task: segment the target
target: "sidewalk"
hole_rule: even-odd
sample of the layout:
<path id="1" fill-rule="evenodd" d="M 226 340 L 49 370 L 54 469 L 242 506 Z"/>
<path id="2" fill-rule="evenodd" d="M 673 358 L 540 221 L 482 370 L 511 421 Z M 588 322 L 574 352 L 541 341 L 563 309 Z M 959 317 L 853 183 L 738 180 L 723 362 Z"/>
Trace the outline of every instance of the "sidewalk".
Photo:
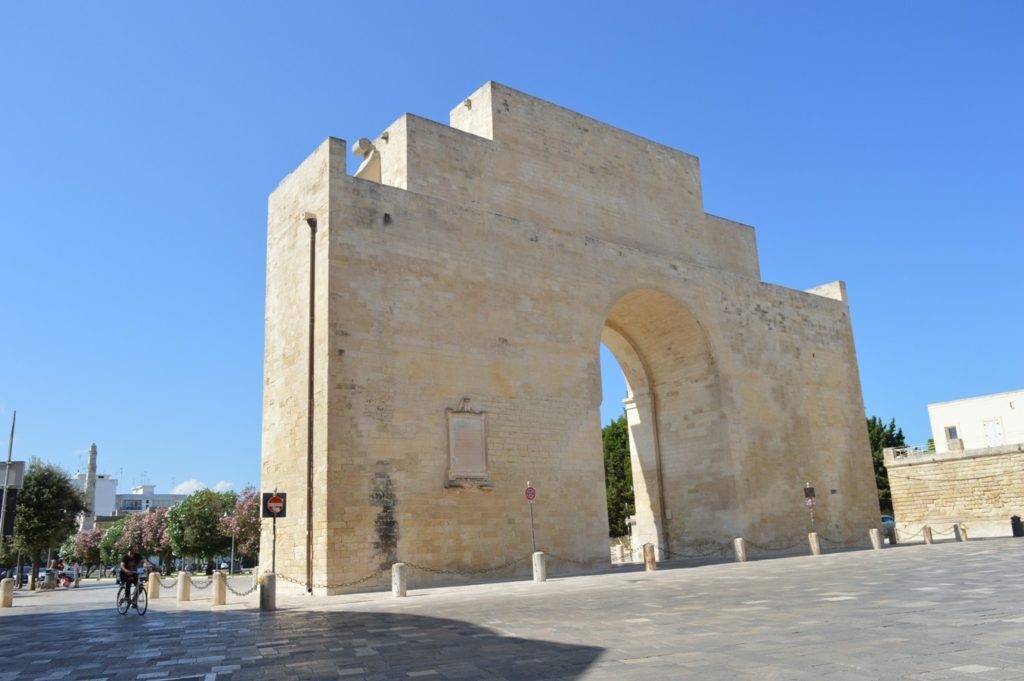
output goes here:
<path id="1" fill-rule="evenodd" d="M 387 592 L 318 597 L 281 592 L 277 613 L 259 613 L 254 601 L 211 610 L 208 601 L 176 606 L 171 589 L 143 616 L 115 613 L 113 588 L 39 594 L 0 614 L 0 679 L 294 679 L 606 679 L 610 680 L 695 679 L 1024 679 L 1024 584 L 1018 574 L 1024 559 L 1024 540 L 996 540 L 851 552 L 646 572 L 633 571 L 560 578 L 541 584 L 524 581 L 412 590 L 407 598 L 395 599 Z"/>

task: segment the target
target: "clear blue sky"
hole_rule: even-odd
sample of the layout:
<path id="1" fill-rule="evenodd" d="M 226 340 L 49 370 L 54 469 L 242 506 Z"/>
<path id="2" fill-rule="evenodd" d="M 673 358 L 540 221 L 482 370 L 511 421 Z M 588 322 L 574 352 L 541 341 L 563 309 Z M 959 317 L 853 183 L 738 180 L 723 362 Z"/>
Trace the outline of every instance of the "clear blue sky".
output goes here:
<path id="1" fill-rule="evenodd" d="M 847 280 L 867 411 L 899 422 L 912 442 L 927 440 L 926 403 L 1024 387 L 1024 285 L 1024 2 L 696 2 L 655 5 L 590 2 L 575 3 L 168 3 L 2 3 L 0 18 L 0 412 L 4 445 L 12 408 L 19 412 L 15 457 L 39 456 L 75 470 L 90 442 L 99 443 L 101 471 L 120 475 L 122 488 L 145 477 L 163 491 L 188 479 L 242 485 L 259 477 L 266 196 L 325 136 L 372 137 L 406 110 L 446 122 L 448 110 L 487 79 L 498 81 L 701 157 L 706 210 L 756 226 L 764 280 L 799 289 L 838 279 Z M 622 380 L 606 389 L 603 422 L 619 412 Z"/>

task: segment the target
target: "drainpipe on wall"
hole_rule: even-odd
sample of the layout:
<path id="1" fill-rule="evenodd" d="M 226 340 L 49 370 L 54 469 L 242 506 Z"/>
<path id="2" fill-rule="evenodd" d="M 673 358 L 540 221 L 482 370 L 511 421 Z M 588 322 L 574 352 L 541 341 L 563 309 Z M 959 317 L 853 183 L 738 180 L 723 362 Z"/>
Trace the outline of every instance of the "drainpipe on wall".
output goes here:
<path id="1" fill-rule="evenodd" d="M 306 548 L 306 592 L 312 595 L 313 513 L 313 485 L 314 383 L 314 340 L 315 318 L 315 267 L 317 218 L 314 213 L 306 212 L 302 214 L 302 219 L 308 224 L 310 232 L 309 291 L 308 334 L 307 433 Z"/>

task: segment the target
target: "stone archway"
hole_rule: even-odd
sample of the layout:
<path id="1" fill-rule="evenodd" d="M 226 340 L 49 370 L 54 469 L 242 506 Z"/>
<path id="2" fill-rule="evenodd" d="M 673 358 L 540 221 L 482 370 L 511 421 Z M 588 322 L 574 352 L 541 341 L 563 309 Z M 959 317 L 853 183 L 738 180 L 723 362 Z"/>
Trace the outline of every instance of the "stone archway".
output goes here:
<path id="1" fill-rule="evenodd" d="M 331 137 L 282 182 L 269 199 L 262 486 L 289 493 L 289 515 L 277 523 L 277 567 L 282 577 L 331 593 L 387 583 L 387 565 L 398 560 L 432 568 L 420 578 L 440 582 L 526 572 L 533 540 L 523 491 L 529 479 L 538 488 L 536 540 L 560 569 L 608 562 L 607 512 L 598 415 L 600 376 L 597 348 L 602 337 L 627 373 L 631 393 L 626 406 L 647 519 L 641 530 L 671 551 L 743 536 L 766 547 L 804 541 L 803 483 L 811 480 L 821 491 L 814 517 L 825 539 L 855 541 L 878 523 L 878 508 L 845 287 L 839 282 L 801 292 L 762 282 L 753 228 L 704 212 L 698 159 L 497 84 L 489 82 L 452 110 L 450 127 L 406 114 L 374 139 L 356 143 L 368 163 L 349 176 L 345 142 Z M 270 564 L 270 524 L 264 527 L 261 562 Z"/>
<path id="2" fill-rule="evenodd" d="M 633 535 L 638 544 L 650 542 L 658 547 L 659 559 L 663 551 L 731 530 L 736 510 L 733 482 L 735 475 L 725 439 L 725 415 L 722 409 L 720 381 L 706 332 L 691 311 L 667 294 L 651 289 L 638 289 L 619 298 L 610 309 L 600 337 L 618 361 L 626 380 L 628 393 L 624 405 L 628 424 L 637 521 Z"/>

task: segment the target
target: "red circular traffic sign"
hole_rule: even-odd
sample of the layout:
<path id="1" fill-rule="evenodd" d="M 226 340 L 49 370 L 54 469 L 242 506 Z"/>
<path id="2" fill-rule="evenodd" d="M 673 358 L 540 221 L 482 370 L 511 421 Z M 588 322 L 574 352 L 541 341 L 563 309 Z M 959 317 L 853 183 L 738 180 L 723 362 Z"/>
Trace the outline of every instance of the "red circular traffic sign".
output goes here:
<path id="1" fill-rule="evenodd" d="M 535 500 L 536 496 L 536 490 L 533 486 L 528 486 L 525 491 L 525 495 L 527 500 L 531 502 Z"/>
<path id="2" fill-rule="evenodd" d="M 808 509 L 812 509 L 816 506 L 815 499 L 812 497 L 806 499 L 806 505 Z"/>
<path id="3" fill-rule="evenodd" d="M 284 506 L 284 501 L 281 497 L 277 496 L 271 496 L 267 501 L 267 507 L 273 514 L 279 514 L 283 510 Z"/>

